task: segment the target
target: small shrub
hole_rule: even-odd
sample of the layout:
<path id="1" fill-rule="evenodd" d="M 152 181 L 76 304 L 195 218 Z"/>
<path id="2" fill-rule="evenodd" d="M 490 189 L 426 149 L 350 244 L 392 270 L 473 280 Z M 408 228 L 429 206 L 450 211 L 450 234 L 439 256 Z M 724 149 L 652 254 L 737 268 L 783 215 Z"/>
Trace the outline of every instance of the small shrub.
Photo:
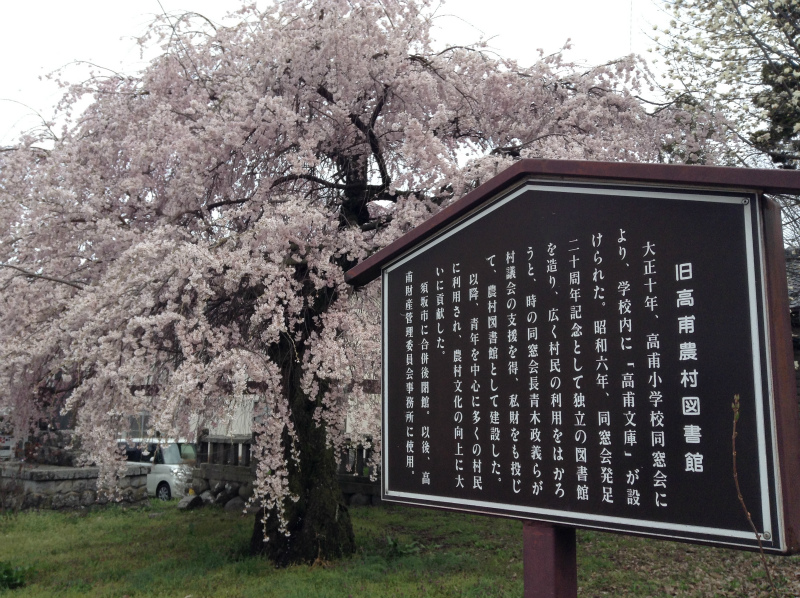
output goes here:
<path id="1" fill-rule="evenodd" d="M 415 540 L 413 540 L 409 543 L 402 543 L 388 535 L 386 538 L 387 545 L 386 554 L 386 559 L 391 559 L 418 554 L 426 547 Z"/>
<path id="2" fill-rule="evenodd" d="M 27 568 L 21 567 L 13 567 L 8 563 L 0 561 L 0 589 L 12 589 L 22 587 L 25 583 Z"/>

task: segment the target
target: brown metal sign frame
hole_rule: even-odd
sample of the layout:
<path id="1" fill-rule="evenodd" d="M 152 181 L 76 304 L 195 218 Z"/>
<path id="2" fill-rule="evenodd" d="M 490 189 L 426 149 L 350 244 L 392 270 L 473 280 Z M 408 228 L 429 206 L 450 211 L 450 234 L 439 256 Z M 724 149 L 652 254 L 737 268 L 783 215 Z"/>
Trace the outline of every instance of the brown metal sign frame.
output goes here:
<path id="1" fill-rule="evenodd" d="M 563 184 L 583 189 L 588 187 L 643 190 L 654 189 L 662 193 L 732 193 L 751 197 L 757 207 L 754 225 L 756 250 L 752 267 L 760 279 L 758 291 L 761 295 L 760 322 L 765 364 L 765 391 L 768 395 L 768 429 L 771 465 L 770 498 L 774 512 L 770 519 L 773 532 L 761 536 L 766 550 L 786 554 L 799 551 L 797 532 L 800 519 L 800 441 L 785 272 L 779 206 L 763 194 L 800 192 L 800 173 L 781 171 L 679 166 L 538 160 L 525 160 L 518 163 L 347 273 L 348 281 L 355 285 L 364 284 L 377 276 L 379 271 L 389 272 L 401 261 L 421 252 L 437 239 L 469 224 L 491 206 L 533 182 L 556 186 Z M 563 525 L 596 528 L 749 549 L 757 548 L 755 540 L 728 540 L 723 535 L 660 533 L 651 527 L 636 525 L 601 525 L 588 519 L 576 519 L 566 514 L 556 517 L 483 505 L 467 505 L 441 497 L 409 497 L 395 491 L 384 482 L 383 492 L 386 500 L 519 517 Z M 737 460 L 749 459 L 750 455 L 739 453 Z M 383 388 L 385 398 L 389 389 Z"/>

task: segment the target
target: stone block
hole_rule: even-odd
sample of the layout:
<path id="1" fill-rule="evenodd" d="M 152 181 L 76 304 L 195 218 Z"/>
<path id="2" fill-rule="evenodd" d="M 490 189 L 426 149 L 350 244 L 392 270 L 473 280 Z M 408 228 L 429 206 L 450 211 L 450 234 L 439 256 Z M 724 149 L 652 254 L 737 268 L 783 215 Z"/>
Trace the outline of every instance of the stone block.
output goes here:
<path id="1" fill-rule="evenodd" d="M 63 481 L 55 481 L 48 483 L 40 483 L 36 485 L 39 486 L 46 492 L 53 494 L 65 494 L 73 491 L 73 480 L 65 480 Z"/>
<path id="2" fill-rule="evenodd" d="M 194 494 L 189 494 L 180 500 L 178 504 L 178 509 L 183 510 L 191 510 L 203 506 L 203 501 L 198 495 Z"/>
<path id="3" fill-rule="evenodd" d="M 245 483 L 240 486 L 238 493 L 240 497 L 246 501 L 246 500 L 250 499 L 253 495 L 253 488 L 251 483 Z"/>
<path id="4" fill-rule="evenodd" d="M 82 492 L 88 490 L 92 490 L 96 488 L 96 479 L 76 479 L 71 482 L 73 492 Z"/>
<path id="5" fill-rule="evenodd" d="M 229 511 L 242 512 L 245 507 L 245 501 L 241 497 L 237 495 L 224 504 L 224 510 Z"/>
<path id="6" fill-rule="evenodd" d="M 32 495 L 25 495 L 22 500 L 22 508 L 29 509 L 27 508 L 51 509 L 51 497 L 41 494 L 34 494 Z"/>
<path id="7" fill-rule="evenodd" d="M 223 506 L 234 497 L 238 497 L 238 485 L 226 484 L 217 492 L 215 499 L 215 503 L 219 505 Z"/>
<path id="8" fill-rule="evenodd" d="M 210 489 L 209 483 L 206 479 L 193 475 L 192 483 L 192 487 L 197 495 L 201 495 Z"/>

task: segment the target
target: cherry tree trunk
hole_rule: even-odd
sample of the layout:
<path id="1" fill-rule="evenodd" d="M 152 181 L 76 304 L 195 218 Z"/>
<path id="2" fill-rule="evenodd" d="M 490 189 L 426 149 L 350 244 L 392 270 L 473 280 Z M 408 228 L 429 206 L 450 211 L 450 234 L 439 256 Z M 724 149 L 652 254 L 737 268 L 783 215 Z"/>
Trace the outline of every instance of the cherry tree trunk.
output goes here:
<path id="1" fill-rule="evenodd" d="M 298 464 L 287 453 L 290 491 L 299 498 L 295 503 L 287 499 L 285 516 L 288 523 L 288 536 L 279 530 L 276 512 L 267 512 L 266 529 L 262 521 L 262 513 L 257 514 L 251 542 L 251 553 L 264 555 L 280 566 L 339 558 L 355 552 L 355 541 L 351 520 L 337 479 L 337 464 L 333 449 L 326 444 L 326 428 L 314 421 L 313 416 L 317 403 L 300 390 L 300 367 L 295 367 L 288 373 L 290 405 L 299 451 Z"/>

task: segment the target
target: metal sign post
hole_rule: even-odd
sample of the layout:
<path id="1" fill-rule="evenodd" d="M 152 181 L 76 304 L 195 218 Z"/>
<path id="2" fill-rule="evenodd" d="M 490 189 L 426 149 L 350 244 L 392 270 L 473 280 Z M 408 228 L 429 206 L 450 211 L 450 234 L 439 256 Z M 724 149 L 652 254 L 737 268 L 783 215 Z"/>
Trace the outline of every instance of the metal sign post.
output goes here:
<path id="1" fill-rule="evenodd" d="M 532 521 L 525 521 L 523 529 L 524 539 L 523 557 L 524 573 L 524 598 L 577 598 L 577 570 L 575 529 L 566 527 Z"/>

